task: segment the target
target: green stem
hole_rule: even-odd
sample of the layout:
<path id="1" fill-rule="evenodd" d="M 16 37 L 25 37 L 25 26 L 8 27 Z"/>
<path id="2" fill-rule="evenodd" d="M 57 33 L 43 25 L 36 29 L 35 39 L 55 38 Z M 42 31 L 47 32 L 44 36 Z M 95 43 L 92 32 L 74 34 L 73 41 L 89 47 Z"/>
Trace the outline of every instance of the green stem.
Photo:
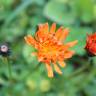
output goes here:
<path id="1" fill-rule="evenodd" d="M 11 65 L 10 66 L 9 61 L 7 57 L 6 56 L 5 61 L 8 67 L 9 75 L 10 81 L 12 81 L 12 76 Z"/>
<path id="2" fill-rule="evenodd" d="M 74 78 L 72 77 L 79 75 L 80 73 L 81 75 L 83 71 L 89 67 L 92 61 L 92 60 L 91 56 L 89 59 L 88 57 L 88 62 L 89 63 L 85 64 L 86 65 L 80 68 L 76 71 L 74 72 L 69 76 L 67 77 L 70 78 Z"/>
<path id="3" fill-rule="evenodd" d="M 91 65 L 94 63 L 92 62 L 92 57 L 91 58 L 88 58 L 88 63 L 84 67 L 80 68 L 81 69 L 76 71 L 71 76 L 68 76 L 67 80 L 71 79 L 71 80 L 74 80 L 74 78 L 73 77 L 75 77 L 76 78 L 77 75 L 80 75 L 83 74 L 84 75 L 84 78 L 81 79 L 81 81 L 78 82 L 81 85 L 77 85 L 77 83 L 73 83 L 76 84 L 76 86 L 80 86 L 78 87 L 77 91 L 80 90 L 85 87 L 87 84 L 90 83 L 93 79 L 95 77 L 96 74 L 96 68 L 94 66 L 90 66 Z M 90 70 L 89 70 L 89 73 L 85 74 L 83 73 L 86 68 L 89 68 Z M 83 81 L 83 82 L 82 82 Z M 81 84 L 80 83 L 81 83 Z"/>
<path id="4" fill-rule="evenodd" d="M 9 62 L 8 57 L 4 57 L 4 61 L 6 65 L 7 63 L 8 69 L 8 70 L 10 82 L 9 84 L 10 84 L 9 88 L 9 92 L 10 96 L 14 96 L 12 94 L 12 75 L 11 64 Z"/>

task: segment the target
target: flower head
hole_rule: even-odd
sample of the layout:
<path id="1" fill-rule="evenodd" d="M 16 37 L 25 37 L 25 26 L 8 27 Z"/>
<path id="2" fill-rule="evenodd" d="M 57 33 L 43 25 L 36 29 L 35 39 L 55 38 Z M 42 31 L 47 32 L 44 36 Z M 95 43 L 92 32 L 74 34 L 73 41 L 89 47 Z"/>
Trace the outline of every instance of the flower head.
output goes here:
<path id="1" fill-rule="evenodd" d="M 94 56 L 96 55 L 96 33 L 92 34 L 87 36 L 86 44 L 85 48 L 89 55 Z"/>
<path id="2" fill-rule="evenodd" d="M 48 23 L 44 23 L 46 24 L 40 24 L 38 27 L 38 29 L 35 35 L 35 37 L 30 36 L 32 35 L 25 36 L 25 40 L 27 44 L 34 46 L 37 50 L 37 52 L 33 54 L 37 55 L 39 61 L 44 63 L 46 66 L 48 72 L 48 76 L 51 77 L 55 76 L 53 74 L 53 72 L 51 64 L 52 63 L 56 72 L 60 74 L 62 74 L 62 72 L 58 66 L 57 63 L 59 64 L 59 66 L 64 67 L 65 67 L 66 63 L 65 65 L 64 59 L 65 60 L 72 57 L 74 53 L 74 51 L 70 51 L 69 48 L 73 46 L 77 43 L 77 40 L 75 40 L 75 41 L 64 44 L 63 43 L 63 42 L 67 36 L 69 32 L 69 31 L 66 27 L 65 29 L 62 27 L 60 27 L 56 32 L 56 25 L 54 22 L 52 25 L 49 31 L 49 28 Z"/>
<path id="3" fill-rule="evenodd" d="M 11 52 L 10 51 L 8 44 L 9 43 L 3 43 L 5 44 L 1 44 L 0 47 L 0 56 L 1 54 L 4 58 L 5 57 L 9 56 Z"/>

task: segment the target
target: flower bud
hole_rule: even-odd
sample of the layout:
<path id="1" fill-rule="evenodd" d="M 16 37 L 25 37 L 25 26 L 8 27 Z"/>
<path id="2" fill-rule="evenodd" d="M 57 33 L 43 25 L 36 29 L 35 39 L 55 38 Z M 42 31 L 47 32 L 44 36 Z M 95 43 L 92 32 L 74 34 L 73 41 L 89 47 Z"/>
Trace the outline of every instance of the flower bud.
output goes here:
<path id="1" fill-rule="evenodd" d="M 86 41 L 86 45 L 85 48 L 89 56 L 96 56 L 96 33 L 89 35 L 88 36 Z"/>
<path id="2" fill-rule="evenodd" d="M 11 52 L 10 51 L 8 43 L 3 43 L 5 44 L 1 44 L 0 47 L 0 55 L 4 57 L 5 57 L 9 56 Z"/>

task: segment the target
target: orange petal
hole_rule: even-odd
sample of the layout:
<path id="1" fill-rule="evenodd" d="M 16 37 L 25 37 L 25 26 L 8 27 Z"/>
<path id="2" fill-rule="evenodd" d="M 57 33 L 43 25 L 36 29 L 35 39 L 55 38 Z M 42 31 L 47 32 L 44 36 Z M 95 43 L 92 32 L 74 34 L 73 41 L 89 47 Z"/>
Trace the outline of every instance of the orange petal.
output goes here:
<path id="1" fill-rule="evenodd" d="M 63 27 L 61 27 L 56 31 L 55 35 L 57 39 L 58 40 L 59 40 L 61 36 L 63 31 Z"/>
<path id="2" fill-rule="evenodd" d="M 66 44 L 66 46 L 71 47 L 72 47 L 78 43 L 78 40 L 77 40 L 70 42 Z"/>
<path id="3" fill-rule="evenodd" d="M 58 47 L 58 50 L 66 52 L 64 51 L 68 50 L 69 47 L 65 45 L 62 45 Z"/>
<path id="4" fill-rule="evenodd" d="M 43 61 L 43 58 L 45 57 L 39 56 L 38 55 L 38 60 L 39 62 Z"/>
<path id="5" fill-rule="evenodd" d="M 67 64 L 63 61 L 58 61 L 58 62 L 61 67 L 65 67 L 66 65 Z"/>
<path id="6" fill-rule="evenodd" d="M 32 45 L 31 44 L 28 39 L 27 37 L 24 37 L 25 40 L 28 45 Z"/>
<path id="7" fill-rule="evenodd" d="M 55 75 L 53 75 L 53 71 L 51 65 L 49 64 L 45 64 L 46 66 L 46 68 L 48 72 L 48 77 L 52 77 L 51 78 Z"/>
<path id="8" fill-rule="evenodd" d="M 64 56 L 65 59 L 70 58 L 74 55 L 75 51 L 69 51 L 65 53 Z"/>
<path id="9" fill-rule="evenodd" d="M 62 74 L 62 72 L 59 67 L 55 64 L 53 64 L 56 72 L 60 74 Z"/>
<path id="10" fill-rule="evenodd" d="M 36 43 L 35 39 L 30 35 L 29 35 L 25 37 L 24 38 L 27 44 L 31 45 L 35 45 Z"/>
<path id="11" fill-rule="evenodd" d="M 49 29 L 49 27 L 48 23 L 45 23 L 43 26 L 43 31 L 45 34 L 48 33 Z"/>
<path id="12" fill-rule="evenodd" d="M 67 28 L 65 29 L 64 29 L 60 38 L 59 37 L 59 41 L 61 41 L 61 42 L 65 40 L 68 35 L 69 31 L 69 29 Z"/>
<path id="13" fill-rule="evenodd" d="M 43 30 L 43 24 L 39 24 L 38 26 L 38 30 L 41 31 Z"/>
<path id="14" fill-rule="evenodd" d="M 35 38 L 37 42 L 39 40 L 38 35 L 39 31 L 38 30 L 35 34 Z"/>
<path id="15" fill-rule="evenodd" d="M 43 38 L 43 33 L 44 35 L 43 31 L 37 31 L 35 37 L 36 40 L 42 42 Z"/>
<path id="16" fill-rule="evenodd" d="M 50 29 L 50 33 L 53 34 L 55 33 L 56 27 L 56 23 L 53 23 Z"/>

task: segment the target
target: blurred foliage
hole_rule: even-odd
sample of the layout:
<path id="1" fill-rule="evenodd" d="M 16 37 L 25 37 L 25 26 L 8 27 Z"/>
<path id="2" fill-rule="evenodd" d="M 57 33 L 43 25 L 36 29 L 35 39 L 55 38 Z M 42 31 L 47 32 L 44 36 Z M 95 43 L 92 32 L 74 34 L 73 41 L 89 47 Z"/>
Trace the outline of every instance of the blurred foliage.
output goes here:
<path id="1" fill-rule="evenodd" d="M 4 61 L 2 57 L 0 57 L 0 96 L 96 96 L 96 68 L 95 70 L 96 64 L 96 57 L 92 58 L 91 62 L 90 63 L 84 48 L 86 40 L 86 34 L 89 34 L 93 32 L 96 32 L 96 0 L 0 0 L 0 43 L 5 42 L 9 42 L 12 51 L 12 55 L 10 57 L 10 63 L 12 67 L 12 75 L 13 81 L 11 85 L 8 73 L 8 68 Z M 79 40 L 79 43 L 73 48 L 76 52 L 76 55 L 68 61 L 66 61 L 67 65 L 64 69 L 62 69 L 63 73 L 62 77 L 55 73 L 55 78 L 51 79 L 47 77 L 47 72 L 45 73 L 46 70 L 44 64 L 41 64 L 38 61 L 36 57 L 29 54 L 34 51 L 35 51 L 35 49 L 25 44 L 24 39 L 25 34 L 30 34 L 34 36 L 35 31 L 36 33 L 37 25 L 41 23 L 44 23 L 47 22 L 51 25 L 54 22 L 56 22 L 58 27 L 62 25 L 69 28 L 70 29 L 70 33 L 66 41 L 77 40 L 75 39 Z M 40 64 L 40 65 L 38 68 L 39 63 Z M 12 91 L 12 93 L 9 92 Z"/>

